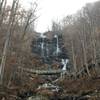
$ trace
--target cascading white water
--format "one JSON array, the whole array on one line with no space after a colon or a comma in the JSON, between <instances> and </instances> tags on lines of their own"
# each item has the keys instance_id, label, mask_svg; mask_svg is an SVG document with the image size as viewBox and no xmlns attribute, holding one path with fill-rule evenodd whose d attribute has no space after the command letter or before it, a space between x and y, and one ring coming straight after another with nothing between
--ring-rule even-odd
<instances>
[{"instance_id":1,"label":"cascading white water","mask_svg":"<svg viewBox=\"0 0 100 100\"><path fill-rule=\"evenodd\" d=\"M49 52L48 47L48 43L46 48L47 56L48 58Z\"/></svg>"},{"instance_id":2,"label":"cascading white water","mask_svg":"<svg viewBox=\"0 0 100 100\"><path fill-rule=\"evenodd\" d=\"M57 56L60 51L60 50L58 42L58 36L56 35L53 37L56 38L57 41L56 48L57 46L56 51L56 55L57 53Z\"/></svg>"},{"instance_id":3,"label":"cascading white water","mask_svg":"<svg viewBox=\"0 0 100 100\"><path fill-rule=\"evenodd\" d=\"M46 37L42 32L40 36L42 40L41 43L41 48L42 52L41 50L41 55L44 56L44 40Z\"/></svg>"},{"instance_id":4,"label":"cascading white water","mask_svg":"<svg viewBox=\"0 0 100 100\"><path fill-rule=\"evenodd\" d=\"M64 70L62 71L66 70L66 67L69 61L68 59L62 59L62 62L61 62L63 66L62 70Z\"/></svg>"},{"instance_id":5,"label":"cascading white water","mask_svg":"<svg viewBox=\"0 0 100 100\"><path fill-rule=\"evenodd\" d=\"M41 42L41 48L43 51L44 47L44 42Z\"/></svg>"}]
</instances>

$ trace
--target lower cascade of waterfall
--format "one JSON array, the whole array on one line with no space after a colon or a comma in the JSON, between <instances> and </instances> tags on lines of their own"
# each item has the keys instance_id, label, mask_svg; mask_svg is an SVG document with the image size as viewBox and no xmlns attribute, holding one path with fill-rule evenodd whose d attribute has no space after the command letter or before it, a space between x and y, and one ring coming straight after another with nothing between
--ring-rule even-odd
<instances>
[{"instance_id":1,"label":"lower cascade of waterfall","mask_svg":"<svg viewBox=\"0 0 100 100\"><path fill-rule=\"evenodd\" d=\"M61 62L63 66L62 70L65 71L67 69L67 65L69 61L68 59L62 59L62 62Z\"/></svg>"}]
</instances>

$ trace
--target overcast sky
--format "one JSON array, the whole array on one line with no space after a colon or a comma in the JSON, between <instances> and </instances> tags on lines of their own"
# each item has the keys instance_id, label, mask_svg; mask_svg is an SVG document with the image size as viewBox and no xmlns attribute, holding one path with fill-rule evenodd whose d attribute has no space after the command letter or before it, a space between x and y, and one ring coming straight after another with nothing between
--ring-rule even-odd
<instances>
[{"instance_id":1,"label":"overcast sky","mask_svg":"<svg viewBox=\"0 0 100 100\"><path fill-rule=\"evenodd\" d=\"M39 7L38 15L40 16L37 22L36 26L36 30L39 32L44 32L48 30L49 27L50 29L51 25L52 20L57 20L58 18L58 20L63 18L64 16L75 13L76 12L82 8L86 3L88 3L93 2L98 0L38 0L38 9ZM30 2L34 2L36 0L19 0L22 1L22 5L23 3L25 7L28 7L28 5Z\"/></svg>"}]
</instances>

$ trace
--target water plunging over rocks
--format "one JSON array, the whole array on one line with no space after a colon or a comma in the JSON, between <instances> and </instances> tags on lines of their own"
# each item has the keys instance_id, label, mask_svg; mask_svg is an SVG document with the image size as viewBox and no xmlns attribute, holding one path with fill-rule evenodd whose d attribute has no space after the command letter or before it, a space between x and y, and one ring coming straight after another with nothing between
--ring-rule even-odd
<instances>
[{"instance_id":1,"label":"water plunging over rocks","mask_svg":"<svg viewBox=\"0 0 100 100\"><path fill-rule=\"evenodd\" d=\"M32 47L32 52L40 56L43 62L44 63L50 65L49 67L50 70L51 69L53 68L50 68L50 66L51 66L56 63L60 64L59 65L59 67L60 69L65 70L68 68L68 63L69 63L71 62L67 61L68 59L67 52L64 46L62 35L57 33L52 34L51 38L49 37L48 36L45 32L44 34L42 33L41 32L40 36L39 36L33 40L31 47ZM62 67L60 67L61 66L62 64Z\"/></svg>"}]
</instances>

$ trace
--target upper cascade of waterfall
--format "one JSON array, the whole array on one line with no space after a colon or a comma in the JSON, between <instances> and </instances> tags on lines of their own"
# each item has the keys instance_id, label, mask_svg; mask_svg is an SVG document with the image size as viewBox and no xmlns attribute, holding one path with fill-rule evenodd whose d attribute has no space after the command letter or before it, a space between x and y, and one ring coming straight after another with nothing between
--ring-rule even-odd
<instances>
[{"instance_id":1,"label":"upper cascade of waterfall","mask_svg":"<svg viewBox=\"0 0 100 100\"><path fill-rule=\"evenodd\" d=\"M54 53L58 55L59 52L60 54L59 42L58 35L56 34L55 33L54 38L56 38L56 53Z\"/></svg>"},{"instance_id":2,"label":"upper cascade of waterfall","mask_svg":"<svg viewBox=\"0 0 100 100\"><path fill-rule=\"evenodd\" d=\"M50 34L50 31L47 35L47 33L43 33L39 34L39 36L35 39L34 39L32 43L33 43L32 46L32 52L38 54L42 59L44 63L52 65L55 61L59 63L60 65L61 63L61 59L68 59L67 52L66 48L64 46L64 42L62 36L62 34L56 33L51 32ZM67 60L62 60L62 65L65 67L62 69L66 69L65 66L67 64Z\"/></svg>"},{"instance_id":3,"label":"upper cascade of waterfall","mask_svg":"<svg viewBox=\"0 0 100 100\"><path fill-rule=\"evenodd\" d=\"M56 35L54 35L54 38L58 38L58 36Z\"/></svg>"},{"instance_id":4,"label":"upper cascade of waterfall","mask_svg":"<svg viewBox=\"0 0 100 100\"><path fill-rule=\"evenodd\" d=\"M46 34L45 36L44 33L41 33L40 36L42 38L46 38Z\"/></svg>"}]
</instances>

